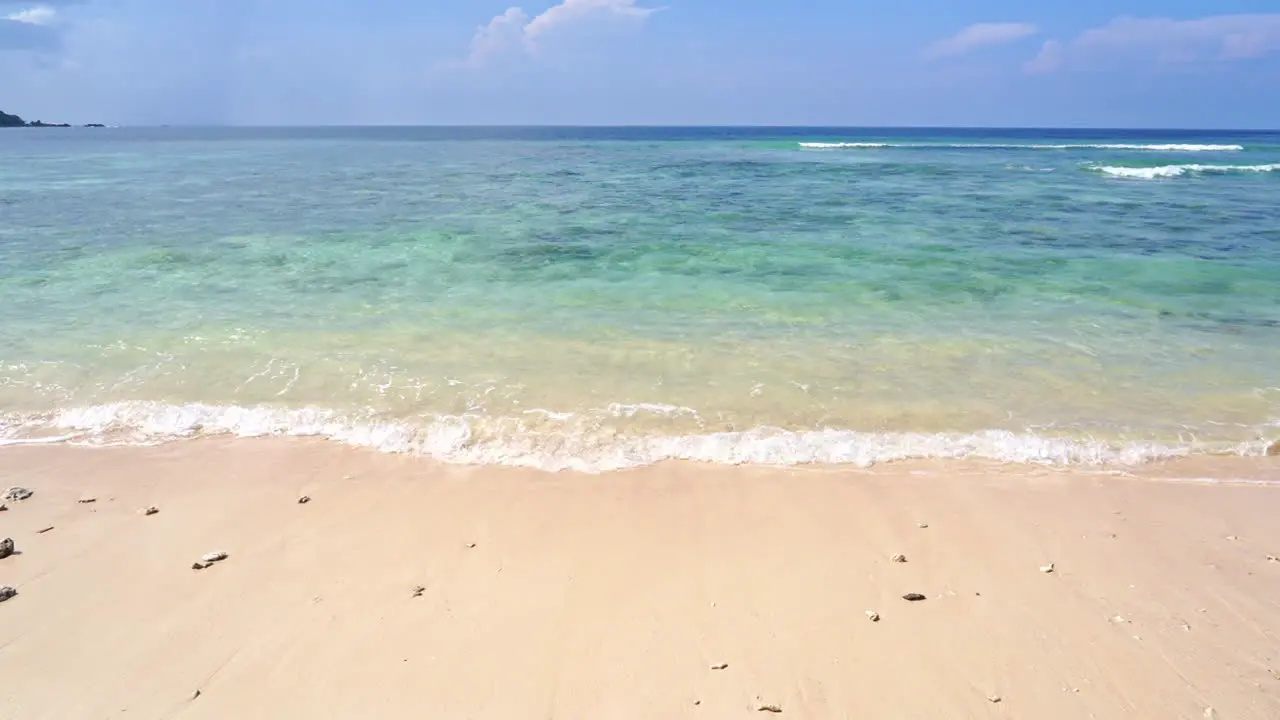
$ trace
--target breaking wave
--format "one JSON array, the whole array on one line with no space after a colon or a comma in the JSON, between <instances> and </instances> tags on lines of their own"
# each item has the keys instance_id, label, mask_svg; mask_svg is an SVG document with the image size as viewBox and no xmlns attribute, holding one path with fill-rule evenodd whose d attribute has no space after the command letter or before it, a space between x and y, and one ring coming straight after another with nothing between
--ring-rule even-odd
<instances>
[{"instance_id":1,"label":"breaking wave","mask_svg":"<svg viewBox=\"0 0 1280 720\"><path fill-rule=\"evenodd\" d=\"M1072 150L1084 149L1165 152L1230 152L1243 151L1245 146L1234 144L1020 144L998 143L895 143L873 142L800 142L799 147L807 149L857 149L896 148L979 149Z\"/></svg>"},{"instance_id":2,"label":"breaking wave","mask_svg":"<svg viewBox=\"0 0 1280 720\"><path fill-rule=\"evenodd\" d=\"M29 414L0 416L0 445L63 443L86 445L148 445L206 436L259 437L316 437L383 452L408 454L456 464L517 466L552 471L571 470L594 473L644 466L671 459L730 465L796 466L814 464L868 467L878 463L917 459L982 459L1002 462L1057 465L1133 465L1196 454L1262 455L1265 442L1234 444L1171 444L1076 439L1002 430L987 430L970 433L876 433L837 429L797 431L761 426L747 431L694 434L624 434L598 418L634 418L638 413L668 418L697 416L693 409L661 405L613 405L594 416L531 409L524 418L448 415L403 419L344 413L321 408L292 409L222 405L127 402Z\"/></svg>"},{"instance_id":3,"label":"breaking wave","mask_svg":"<svg viewBox=\"0 0 1280 720\"><path fill-rule=\"evenodd\" d=\"M1094 170L1114 177L1138 179L1154 179L1183 177L1188 175L1219 174L1262 173L1280 171L1280 163L1258 165L1212 165L1192 164L1149 167L1101 166L1089 166Z\"/></svg>"}]
</instances>

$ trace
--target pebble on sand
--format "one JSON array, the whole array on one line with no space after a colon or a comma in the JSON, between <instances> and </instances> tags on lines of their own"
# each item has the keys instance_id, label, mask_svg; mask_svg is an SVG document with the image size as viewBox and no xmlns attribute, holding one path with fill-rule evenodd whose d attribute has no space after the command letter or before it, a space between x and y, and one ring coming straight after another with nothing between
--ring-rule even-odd
<instances>
[{"instance_id":1,"label":"pebble on sand","mask_svg":"<svg viewBox=\"0 0 1280 720\"><path fill-rule=\"evenodd\" d=\"M30 498L34 493L32 490L17 486L9 488L2 498L7 501L12 501L19 502Z\"/></svg>"},{"instance_id":2,"label":"pebble on sand","mask_svg":"<svg viewBox=\"0 0 1280 720\"><path fill-rule=\"evenodd\" d=\"M900 553L898 553L891 556L891 561L897 563L906 563L907 559L905 555Z\"/></svg>"},{"instance_id":3,"label":"pebble on sand","mask_svg":"<svg viewBox=\"0 0 1280 720\"><path fill-rule=\"evenodd\" d=\"M5 538L0 541L0 559L4 559L13 555L15 551L14 541L10 538Z\"/></svg>"},{"instance_id":4,"label":"pebble on sand","mask_svg":"<svg viewBox=\"0 0 1280 720\"><path fill-rule=\"evenodd\" d=\"M425 591L426 587L418 585L414 587L412 593L412 597L416 598L422 596Z\"/></svg>"},{"instance_id":5,"label":"pebble on sand","mask_svg":"<svg viewBox=\"0 0 1280 720\"><path fill-rule=\"evenodd\" d=\"M925 595L918 593L909 593L902 595L903 599L909 602L916 602L923 601L927 599Z\"/></svg>"},{"instance_id":6,"label":"pebble on sand","mask_svg":"<svg viewBox=\"0 0 1280 720\"><path fill-rule=\"evenodd\" d=\"M298 498L297 503L300 504L305 504L309 503L312 499L308 496L304 495Z\"/></svg>"},{"instance_id":7,"label":"pebble on sand","mask_svg":"<svg viewBox=\"0 0 1280 720\"><path fill-rule=\"evenodd\" d=\"M997 704L1002 702L1002 697L998 695L992 695L987 698L992 704Z\"/></svg>"},{"instance_id":8,"label":"pebble on sand","mask_svg":"<svg viewBox=\"0 0 1280 720\"><path fill-rule=\"evenodd\" d=\"M710 666L710 670L723 670L728 668L728 663L718 663Z\"/></svg>"},{"instance_id":9,"label":"pebble on sand","mask_svg":"<svg viewBox=\"0 0 1280 720\"><path fill-rule=\"evenodd\" d=\"M221 551L216 551L205 554L201 557L201 561L208 563L212 563L227 559L228 553Z\"/></svg>"},{"instance_id":10,"label":"pebble on sand","mask_svg":"<svg viewBox=\"0 0 1280 720\"><path fill-rule=\"evenodd\" d=\"M7 505L0 503L0 512L3 512L8 510Z\"/></svg>"},{"instance_id":11,"label":"pebble on sand","mask_svg":"<svg viewBox=\"0 0 1280 720\"><path fill-rule=\"evenodd\" d=\"M865 613L870 622L880 622L880 617L879 613L874 611L869 610Z\"/></svg>"},{"instance_id":12,"label":"pebble on sand","mask_svg":"<svg viewBox=\"0 0 1280 720\"><path fill-rule=\"evenodd\" d=\"M1050 563L1039 568L1040 572L1048 574L1055 572L1056 567L1053 563Z\"/></svg>"},{"instance_id":13,"label":"pebble on sand","mask_svg":"<svg viewBox=\"0 0 1280 720\"><path fill-rule=\"evenodd\" d=\"M6 601L14 597L18 594L15 588L8 586L0 587L0 602Z\"/></svg>"},{"instance_id":14,"label":"pebble on sand","mask_svg":"<svg viewBox=\"0 0 1280 720\"><path fill-rule=\"evenodd\" d=\"M755 710L759 712L781 713L782 709L780 705L764 702L758 699L756 700L755 706Z\"/></svg>"},{"instance_id":15,"label":"pebble on sand","mask_svg":"<svg viewBox=\"0 0 1280 720\"><path fill-rule=\"evenodd\" d=\"M928 523L920 522L921 523L917 523L917 527L921 529L926 529L929 527Z\"/></svg>"},{"instance_id":16,"label":"pebble on sand","mask_svg":"<svg viewBox=\"0 0 1280 720\"><path fill-rule=\"evenodd\" d=\"M79 504L91 504L96 502L98 498L91 496L83 496L78 501Z\"/></svg>"},{"instance_id":17,"label":"pebble on sand","mask_svg":"<svg viewBox=\"0 0 1280 720\"><path fill-rule=\"evenodd\" d=\"M154 506L147 506L141 511L144 516L150 516L158 513L159 509Z\"/></svg>"}]
</instances>

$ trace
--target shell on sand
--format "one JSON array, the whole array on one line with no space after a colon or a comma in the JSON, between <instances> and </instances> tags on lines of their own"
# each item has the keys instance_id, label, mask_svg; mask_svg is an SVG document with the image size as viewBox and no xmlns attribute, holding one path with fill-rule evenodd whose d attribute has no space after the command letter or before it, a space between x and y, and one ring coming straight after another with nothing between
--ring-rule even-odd
<instances>
[{"instance_id":1,"label":"shell on sand","mask_svg":"<svg viewBox=\"0 0 1280 720\"><path fill-rule=\"evenodd\" d=\"M34 493L32 490L17 486L9 488L4 494L3 499L7 501L22 501L30 498Z\"/></svg>"}]
</instances>

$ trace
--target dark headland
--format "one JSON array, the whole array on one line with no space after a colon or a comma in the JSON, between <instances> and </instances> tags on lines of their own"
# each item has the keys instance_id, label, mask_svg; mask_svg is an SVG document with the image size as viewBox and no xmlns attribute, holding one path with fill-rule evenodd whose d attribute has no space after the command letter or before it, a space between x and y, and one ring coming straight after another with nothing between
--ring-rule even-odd
<instances>
[{"instance_id":1,"label":"dark headland","mask_svg":"<svg viewBox=\"0 0 1280 720\"><path fill-rule=\"evenodd\" d=\"M67 123L48 123L38 120L30 122L26 122L20 116L0 111L0 127L73 127ZM83 127L104 127L104 125L97 123L91 123Z\"/></svg>"}]
</instances>

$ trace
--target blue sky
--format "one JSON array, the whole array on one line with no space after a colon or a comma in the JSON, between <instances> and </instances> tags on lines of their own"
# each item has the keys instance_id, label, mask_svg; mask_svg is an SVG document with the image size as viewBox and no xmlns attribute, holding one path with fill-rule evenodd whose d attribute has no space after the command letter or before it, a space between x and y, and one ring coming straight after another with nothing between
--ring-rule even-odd
<instances>
[{"instance_id":1,"label":"blue sky","mask_svg":"<svg viewBox=\"0 0 1280 720\"><path fill-rule=\"evenodd\" d=\"M426 0L0 0L0 108L33 119L130 124L727 124L1176 127L1280 128L1280 0L1074 0L1067 2L996 0L789 0Z\"/></svg>"}]
</instances>

